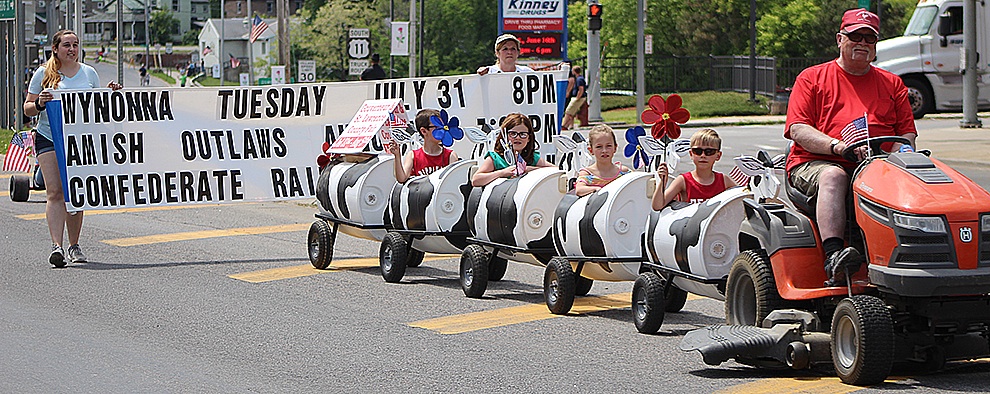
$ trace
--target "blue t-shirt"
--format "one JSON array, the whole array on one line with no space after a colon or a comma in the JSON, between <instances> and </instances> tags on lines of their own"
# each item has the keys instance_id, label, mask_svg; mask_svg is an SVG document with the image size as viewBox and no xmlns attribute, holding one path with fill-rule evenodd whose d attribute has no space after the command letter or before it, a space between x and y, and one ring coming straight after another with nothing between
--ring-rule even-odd
<instances>
[{"instance_id":1,"label":"blue t-shirt","mask_svg":"<svg viewBox=\"0 0 990 394\"><path fill-rule=\"evenodd\" d=\"M587 84L584 76L578 75L575 84L570 93L570 97L576 97L580 89L579 88L583 86L585 88L583 93L581 97L587 97Z\"/></svg>"},{"instance_id":2,"label":"blue t-shirt","mask_svg":"<svg viewBox=\"0 0 990 394\"><path fill-rule=\"evenodd\" d=\"M61 75L61 79L56 89L87 89L100 87L100 79L95 69L87 64L79 63L80 68L76 74L71 78ZM29 94L39 94L44 90L42 86L42 81L44 77L45 67L39 67L31 79L28 90ZM40 111L38 126L36 128L38 132L49 140L53 139L48 117L46 111Z\"/></svg>"}]
</instances>

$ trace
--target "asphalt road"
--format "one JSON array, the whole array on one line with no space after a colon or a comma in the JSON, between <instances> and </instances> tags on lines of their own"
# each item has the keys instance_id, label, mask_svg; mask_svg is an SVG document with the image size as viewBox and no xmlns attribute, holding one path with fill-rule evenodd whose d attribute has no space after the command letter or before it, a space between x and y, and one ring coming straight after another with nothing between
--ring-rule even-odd
<instances>
[{"instance_id":1,"label":"asphalt road","mask_svg":"<svg viewBox=\"0 0 990 394\"><path fill-rule=\"evenodd\" d=\"M804 372L758 370L731 362L718 367L705 366L699 354L677 350L684 332L723 321L722 302L692 297L682 312L668 315L658 335L637 334L628 305L632 283L597 283L570 316L552 317L542 302L542 268L511 262L505 280L491 283L484 299L465 299L457 281L457 259L440 257L408 271L402 284L385 284L377 266L378 243L339 235L331 271L312 270L306 254L306 232L317 209L310 202L212 205L175 209L87 212L82 245L92 261L54 270L47 262L49 247L42 194L34 193L26 204L0 197L0 222L4 260L0 271L0 392L485 392L763 392L851 392L860 388L842 385L827 367ZM990 359L950 363L943 372L896 371L886 383L863 391L921 392L962 391L985 392ZM779 126L718 127L725 141L725 158L762 149L779 149L784 145ZM990 170L978 166L962 170L985 187L990 187Z\"/></svg>"}]
</instances>

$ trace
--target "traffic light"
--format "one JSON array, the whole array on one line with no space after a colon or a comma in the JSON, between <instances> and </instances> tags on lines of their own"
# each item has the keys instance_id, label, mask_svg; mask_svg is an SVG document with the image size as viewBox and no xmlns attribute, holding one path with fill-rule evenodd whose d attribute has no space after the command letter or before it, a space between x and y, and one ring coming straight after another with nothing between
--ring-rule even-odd
<instances>
[{"instance_id":1,"label":"traffic light","mask_svg":"<svg viewBox=\"0 0 990 394\"><path fill-rule=\"evenodd\" d=\"M589 25L588 29L592 31L596 31L601 29L602 25L602 20L603 6L600 4L590 4L589 6L588 13Z\"/></svg>"}]
</instances>

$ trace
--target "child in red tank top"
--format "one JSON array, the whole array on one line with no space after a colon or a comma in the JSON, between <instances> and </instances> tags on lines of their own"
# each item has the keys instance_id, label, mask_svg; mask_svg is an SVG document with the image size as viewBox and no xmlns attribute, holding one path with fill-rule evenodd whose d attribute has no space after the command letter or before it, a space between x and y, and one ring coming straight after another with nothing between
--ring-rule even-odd
<instances>
[{"instance_id":1,"label":"child in red tank top","mask_svg":"<svg viewBox=\"0 0 990 394\"><path fill-rule=\"evenodd\" d=\"M404 184L409 177L429 174L445 167L450 163L458 160L456 153L445 147L434 137L432 132L435 127L430 120L430 116L440 116L439 110L431 109L423 109L418 112L415 119L415 126L423 138L424 146L406 154L403 159L400 147L393 139L388 148L395 157L393 171L397 182Z\"/></svg>"},{"instance_id":2,"label":"child in red tank top","mask_svg":"<svg viewBox=\"0 0 990 394\"><path fill-rule=\"evenodd\" d=\"M736 185L731 178L713 170L714 164L720 159L722 154L720 150L721 141L716 131L712 129L703 129L694 134L690 139L691 150L690 154L695 166L695 170L677 176L663 192L659 186L654 193L652 201L653 210L661 210L674 199L693 203L702 202ZM665 181L668 174L666 165L661 164L657 174Z\"/></svg>"}]
</instances>

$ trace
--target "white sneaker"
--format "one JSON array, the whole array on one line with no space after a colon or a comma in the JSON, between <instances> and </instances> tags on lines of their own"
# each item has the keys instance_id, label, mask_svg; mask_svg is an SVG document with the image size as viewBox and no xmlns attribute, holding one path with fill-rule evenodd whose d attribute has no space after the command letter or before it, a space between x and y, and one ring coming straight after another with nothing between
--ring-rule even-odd
<instances>
[{"instance_id":1,"label":"white sneaker","mask_svg":"<svg viewBox=\"0 0 990 394\"><path fill-rule=\"evenodd\" d=\"M67 251L69 261L73 263L84 263L88 261L85 255L81 250L78 244L70 246Z\"/></svg>"},{"instance_id":2,"label":"white sneaker","mask_svg":"<svg viewBox=\"0 0 990 394\"><path fill-rule=\"evenodd\" d=\"M64 252L61 246L53 244L51 253L49 258L49 262L56 268L62 268L66 266L66 261L64 256Z\"/></svg>"}]
</instances>

